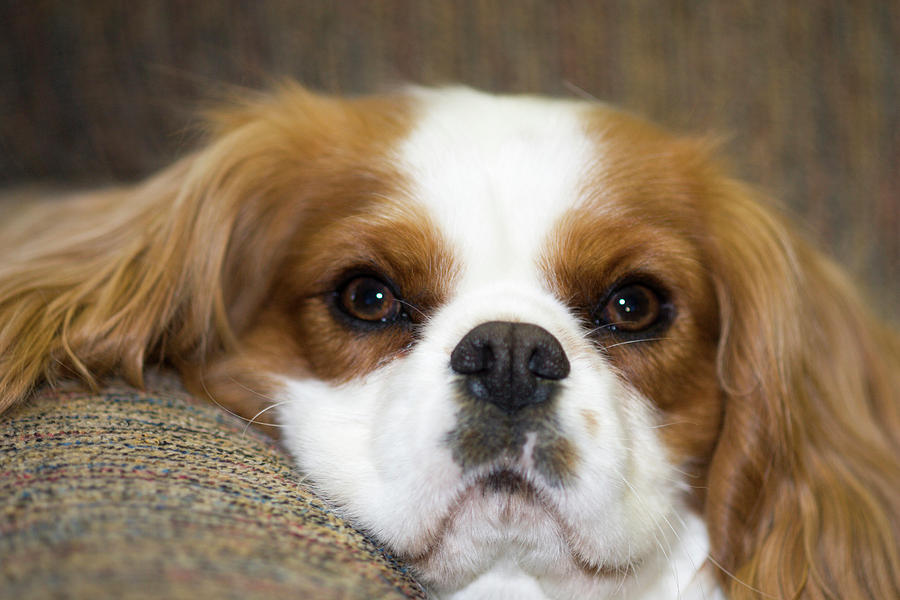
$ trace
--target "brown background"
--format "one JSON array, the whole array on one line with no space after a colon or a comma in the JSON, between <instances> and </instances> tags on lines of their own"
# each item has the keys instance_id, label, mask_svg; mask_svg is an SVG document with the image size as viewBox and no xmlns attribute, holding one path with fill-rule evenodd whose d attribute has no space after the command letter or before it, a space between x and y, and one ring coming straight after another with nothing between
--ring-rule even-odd
<instances>
[{"instance_id":1,"label":"brown background","mask_svg":"<svg viewBox=\"0 0 900 600\"><path fill-rule=\"evenodd\" d=\"M80 183L137 178L165 164L197 142L190 124L196 110L231 86L261 87L289 75L316 89L352 93L372 91L403 81L426 83L461 82L490 90L564 95L585 94L625 106L672 127L689 132L719 132L728 136L724 150L740 175L756 183L787 204L825 246L869 285L882 309L897 317L900 292L900 2L896 0L810 1L662 1L554 2L533 0L387 1L341 0L329 1L20 1L0 0L0 184L49 179Z\"/></svg>"}]
</instances>

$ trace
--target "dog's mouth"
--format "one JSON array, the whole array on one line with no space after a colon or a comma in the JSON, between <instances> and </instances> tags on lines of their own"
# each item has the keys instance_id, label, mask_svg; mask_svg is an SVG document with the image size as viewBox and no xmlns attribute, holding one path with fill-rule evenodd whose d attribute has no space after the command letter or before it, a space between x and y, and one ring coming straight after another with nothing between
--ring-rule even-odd
<instances>
[{"instance_id":1,"label":"dog's mouth","mask_svg":"<svg viewBox=\"0 0 900 600\"><path fill-rule=\"evenodd\" d=\"M518 452L506 454L495 460L470 469L462 477L455 498L449 505L440 530L458 526L460 520L471 524L483 522L501 530L520 527L522 522L551 521L556 522L561 520L557 494L562 487L555 475L548 477L541 465L537 465L533 453L537 437L536 433L528 433L523 448Z\"/></svg>"},{"instance_id":2,"label":"dog's mouth","mask_svg":"<svg viewBox=\"0 0 900 600\"><path fill-rule=\"evenodd\" d=\"M491 438L496 444L482 452L483 444L467 444L470 440L467 435L460 435L461 445L450 445L453 452L463 447L469 453L454 457L463 470L439 515L412 546L416 549L403 557L424 572L441 571L443 563L464 560L467 552L481 553L483 547L506 548L523 555L541 554L551 547L557 547L556 554L571 553L571 521L564 513L566 489L572 481L572 472L576 459L571 443L555 431L548 432L544 429L519 431L517 435L499 440L510 428L496 428ZM484 433L483 429L461 428L462 433Z\"/></svg>"},{"instance_id":3,"label":"dog's mouth","mask_svg":"<svg viewBox=\"0 0 900 600\"><path fill-rule=\"evenodd\" d=\"M526 556L529 552L541 552L531 547L536 543L544 550L556 547L556 556L568 555L573 566L592 576L611 577L624 577L627 569L595 562L586 558L577 549L572 524L564 516L559 501L560 488L547 483L540 474L507 462L469 475L437 527L431 531L426 545L418 552L408 554L398 553L421 573L441 572L446 561L455 564L467 548L476 549L483 543L516 547ZM471 542L472 534L488 536L480 541Z\"/></svg>"},{"instance_id":4,"label":"dog's mouth","mask_svg":"<svg viewBox=\"0 0 900 600\"><path fill-rule=\"evenodd\" d=\"M518 466L503 463L481 469L476 473L469 473L462 482L454 499L449 505L439 524L431 533L427 546L422 552L406 557L410 562L425 563L432 560L435 553L439 554L447 539L466 535L466 531L471 527L481 527L480 523L491 523L490 527L496 531L518 527L524 521L538 521L555 520L558 516L539 478Z\"/></svg>"},{"instance_id":5,"label":"dog's mouth","mask_svg":"<svg viewBox=\"0 0 900 600\"><path fill-rule=\"evenodd\" d=\"M500 469L481 477L478 482L484 490L485 493L519 495L524 495L530 492L534 489L525 479L523 476L510 469Z\"/></svg>"},{"instance_id":6,"label":"dog's mouth","mask_svg":"<svg viewBox=\"0 0 900 600\"><path fill-rule=\"evenodd\" d=\"M508 468L500 468L476 479L475 487L480 488L485 496L498 494L511 497L517 497L530 503L537 501L537 491L533 484L529 482L524 475Z\"/></svg>"},{"instance_id":7,"label":"dog's mouth","mask_svg":"<svg viewBox=\"0 0 900 600\"><path fill-rule=\"evenodd\" d=\"M471 520L487 520L499 527L517 527L525 520L558 520L560 516L554 496L555 488L547 484L539 474L515 464L501 463L466 476L461 489L445 518L446 524L451 524L462 515Z\"/></svg>"}]
</instances>

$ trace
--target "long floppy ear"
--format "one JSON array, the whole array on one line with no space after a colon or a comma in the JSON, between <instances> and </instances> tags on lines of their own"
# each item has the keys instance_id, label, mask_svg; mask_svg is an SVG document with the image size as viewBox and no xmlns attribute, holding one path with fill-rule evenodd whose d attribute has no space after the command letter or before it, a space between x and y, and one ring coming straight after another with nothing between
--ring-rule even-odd
<instances>
[{"instance_id":1,"label":"long floppy ear","mask_svg":"<svg viewBox=\"0 0 900 600\"><path fill-rule=\"evenodd\" d=\"M147 360L170 360L178 363L199 364L210 354L234 343L235 330L239 330L268 292L272 278L311 198L328 186L332 204L340 202L341 187L354 177L374 177L342 164L372 149L356 147L365 136L392 126L391 110L372 111L373 100L344 101L311 94L294 85L286 85L277 93L214 115L210 145L135 188L110 191L28 210L19 219L7 218L0 232L0 411L29 394L37 385L76 375L93 387L104 374L119 373L138 385Z\"/></svg>"},{"instance_id":2,"label":"long floppy ear","mask_svg":"<svg viewBox=\"0 0 900 600\"><path fill-rule=\"evenodd\" d=\"M836 267L797 236L784 221L740 185L728 182L719 190L717 207L709 209L711 266L718 289L722 325L718 363L725 404L724 424L712 462L706 512L714 559L722 569L722 582L731 598L900 598L900 363L900 345L895 333L871 315L868 307Z\"/></svg>"},{"instance_id":3,"label":"long floppy ear","mask_svg":"<svg viewBox=\"0 0 900 600\"><path fill-rule=\"evenodd\" d=\"M115 371L140 385L145 361L154 357L200 357L214 345L228 343L230 335L224 297L224 264L242 206L237 201L253 183L233 178L234 164L245 159L232 139L218 141L205 151L184 160L135 189L108 191L40 206L7 225L0 276L0 410L5 409L43 382L55 383L59 378L77 376L93 387L102 375ZM227 161L216 169L216 159Z\"/></svg>"}]
</instances>

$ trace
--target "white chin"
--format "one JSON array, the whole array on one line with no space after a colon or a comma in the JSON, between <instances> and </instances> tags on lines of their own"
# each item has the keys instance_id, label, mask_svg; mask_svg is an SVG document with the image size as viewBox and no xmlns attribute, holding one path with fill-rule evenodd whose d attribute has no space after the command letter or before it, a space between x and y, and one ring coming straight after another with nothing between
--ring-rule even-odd
<instances>
[{"instance_id":1,"label":"white chin","mask_svg":"<svg viewBox=\"0 0 900 600\"><path fill-rule=\"evenodd\" d=\"M645 600L721 599L709 572L703 570L708 549L705 527L698 517L687 512L671 518L672 529L655 534L656 549L641 556L633 556L617 564L591 564L579 554L569 526L540 492L532 489L517 489L511 493L491 488L477 485L466 490L445 522L439 542L411 564L420 581L429 588L429 597L444 600L571 600L639 598ZM503 482L500 487L519 484Z\"/></svg>"},{"instance_id":2,"label":"white chin","mask_svg":"<svg viewBox=\"0 0 900 600\"><path fill-rule=\"evenodd\" d=\"M458 496L454 499L426 551L418 556L408 558L425 583L442 597L489 598L497 597L540 598L544 596L524 592L535 587L537 580L563 581L574 577L607 577L621 581L622 574L633 567L627 562L592 567L574 545L579 542L560 511L556 496L562 492L533 479L519 469L502 467L468 477ZM498 580L505 582L501 588L494 589L494 575L501 575ZM451 590L468 590L464 596L449 595Z\"/></svg>"}]
</instances>

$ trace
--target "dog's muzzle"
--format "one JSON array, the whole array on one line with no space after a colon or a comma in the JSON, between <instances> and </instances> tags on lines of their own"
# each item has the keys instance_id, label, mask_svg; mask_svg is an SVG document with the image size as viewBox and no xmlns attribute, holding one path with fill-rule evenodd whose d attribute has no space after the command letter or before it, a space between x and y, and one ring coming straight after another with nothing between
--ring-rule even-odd
<instances>
[{"instance_id":1,"label":"dog's muzzle","mask_svg":"<svg viewBox=\"0 0 900 600\"><path fill-rule=\"evenodd\" d=\"M459 342L451 354L449 367L458 376L455 385L458 409L455 427L443 438L452 451L454 460L466 471L480 468L537 472L551 485L561 485L571 472L576 461L574 449L561 430L556 412L555 400L562 388L562 383L570 372L570 364L562 345L551 333L534 324L493 321L481 324L469 331Z\"/></svg>"}]
</instances>

